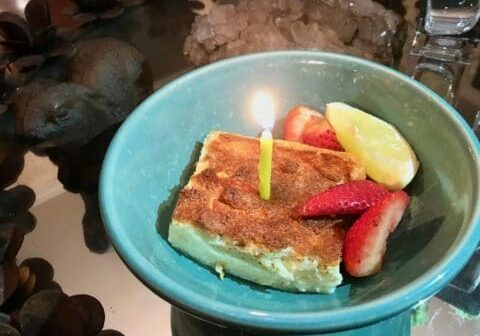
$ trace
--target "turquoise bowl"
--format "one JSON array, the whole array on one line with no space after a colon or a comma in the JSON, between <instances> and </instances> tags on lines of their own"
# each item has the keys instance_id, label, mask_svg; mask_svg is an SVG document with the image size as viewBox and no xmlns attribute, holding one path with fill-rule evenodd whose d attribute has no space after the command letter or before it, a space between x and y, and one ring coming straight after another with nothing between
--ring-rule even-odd
<instances>
[{"instance_id":1,"label":"turquoise bowl","mask_svg":"<svg viewBox=\"0 0 480 336\"><path fill-rule=\"evenodd\" d=\"M302 51L285 51L250 55L226 60L204 67L180 77L156 92L139 106L117 132L106 155L101 175L100 190L101 211L109 234L118 253L134 274L157 294L171 303L199 317L222 324L250 329L289 332L298 334L350 329L388 318L408 309L417 302L436 293L458 273L472 254L480 239L479 164L479 143L466 123L454 109L429 89L394 70L362 59L336 54ZM278 119L283 118L292 106L304 104L322 109L326 103L334 101L346 102L380 117L395 125L415 149L421 164L420 171L407 190L413 200L398 229L389 240L384 270L377 275L362 279L347 279L333 295L292 293L259 286L228 275L222 282L215 273L171 247L167 241L168 225L178 192L187 180L204 138L213 128L253 136L258 135L260 129L250 115L250 106L253 94L259 90L269 90L276 98Z\"/></svg>"}]
</instances>

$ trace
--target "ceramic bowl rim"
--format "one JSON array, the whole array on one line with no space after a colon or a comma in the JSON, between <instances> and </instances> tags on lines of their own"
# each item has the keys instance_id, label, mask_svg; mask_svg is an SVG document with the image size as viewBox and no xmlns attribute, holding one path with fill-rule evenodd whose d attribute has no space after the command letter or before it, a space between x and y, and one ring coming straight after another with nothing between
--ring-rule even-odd
<instances>
[{"instance_id":1,"label":"ceramic bowl rim","mask_svg":"<svg viewBox=\"0 0 480 336\"><path fill-rule=\"evenodd\" d=\"M480 240L480 205L476 206L472 214L471 222L467 229L453 244L451 253L436 263L432 269L404 286L386 295L352 307L341 308L330 311L287 313L280 313L249 309L222 303L196 293L172 281L161 272L129 242L122 229L122 223L113 210L112 204L114 197L111 186L116 159L121 153L123 137L137 121L154 108L155 104L178 86L203 74L241 63L256 60L291 58L297 60L311 61L340 60L344 62L353 62L370 68L374 71L391 76L432 98L432 103L437 104L458 128L458 133L470 147L473 161L480 162L480 143L469 126L456 110L434 92L422 84L393 69L371 61L347 55L314 51L289 50L258 53L230 58L202 67L183 75L156 91L137 107L118 130L107 151L101 172L99 196L101 211L107 231L117 252L125 263L136 276L158 295L175 305L206 319L252 328L300 332L312 332L338 330L372 323L392 316L408 309L422 299L428 298L449 282L461 269L466 263ZM478 201L479 193L480 169L477 169L475 193Z\"/></svg>"}]
</instances>

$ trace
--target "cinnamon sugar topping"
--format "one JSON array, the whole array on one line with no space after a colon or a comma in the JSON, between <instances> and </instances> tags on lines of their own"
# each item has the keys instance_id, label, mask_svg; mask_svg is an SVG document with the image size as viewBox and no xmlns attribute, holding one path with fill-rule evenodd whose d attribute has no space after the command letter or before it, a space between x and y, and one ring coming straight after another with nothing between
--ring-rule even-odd
<instances>
[{"instance_id":1,"label":"cinnamon sugar topping","mask_svg":"<svg viewBox=\"0 0 480 336\"><path fill-rule=\"evenodd\" d=\"M270 201L262 201L258 194L258 178L257 173L259 150L258 140L227 133L213 133L207 138L202 159L202 167L209 167L194 174L186 188L181 192L173 216L176 221L191 223L208 231L228 238L240 245L251 243L271 249L279 249L291 247L299 254L319 257L325 265L336 264L340 261L345 231L348 220L340 218L329 218L304 220L296 216L296 208L310 196L331 186L354 179L364 179L365 175L352 156L343 152L333 152L296 143L274 140L272 172L272 197Z\"/></svg>"}]
</instances>

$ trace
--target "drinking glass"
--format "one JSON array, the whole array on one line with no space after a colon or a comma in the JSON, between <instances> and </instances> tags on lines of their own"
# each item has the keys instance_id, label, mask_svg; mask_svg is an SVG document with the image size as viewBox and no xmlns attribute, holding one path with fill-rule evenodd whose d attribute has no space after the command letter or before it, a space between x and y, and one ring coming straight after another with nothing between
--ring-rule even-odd
<instances>
[{"instance_id":1,"label":"drinking glass","mask_svg":"<svg viewBox=\"0 0 480 336\"><path fill-rule=\"evenodd\" d=\"M455 104L455 97L459 82L465 70L470 64L480 40L480 36L469 33L478 23L480 16L480 0L427 0L426 5L425 16L420 21L412 43L411 53L417 60L411 76L430 87L450 102Z\"/></svg>"},{"instance_id":2,"label":"drinking glass","mask_svg":"<svg viewBox=\"0 0 480 336\"><path fill-rule=\"evenodd\" d=\"M470 31L477 23L480 17L480 0L427 0L427 5L425 21L425 31L431 35L459 35Z\"/></svg>"}]
</instances>

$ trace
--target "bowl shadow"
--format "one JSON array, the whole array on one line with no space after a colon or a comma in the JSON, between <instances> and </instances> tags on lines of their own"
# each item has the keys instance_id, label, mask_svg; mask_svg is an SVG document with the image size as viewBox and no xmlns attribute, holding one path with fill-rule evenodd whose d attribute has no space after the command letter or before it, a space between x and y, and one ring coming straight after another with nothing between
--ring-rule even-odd
<instances>
[{"instance_id":1,"label":"bowl shadow","mask_svg":"<svg viewBox=\"0 0 480 336\"><path fill-rule=\"evenodd\" d=\"M196 141L194 147L190 156L189 160L181 174L178 184L171 189L169 197L167 199L160 203L157 213L157 219L156 228L158 233L167 241L168 235L168 230L171 220L172 215L180 192L187 183L194 172L201 153L203 147L203 143Z\"/></svg>"}]
</instances>

